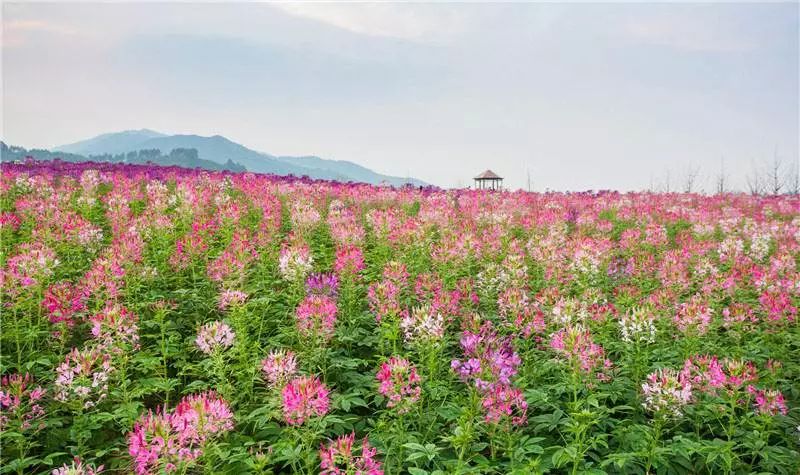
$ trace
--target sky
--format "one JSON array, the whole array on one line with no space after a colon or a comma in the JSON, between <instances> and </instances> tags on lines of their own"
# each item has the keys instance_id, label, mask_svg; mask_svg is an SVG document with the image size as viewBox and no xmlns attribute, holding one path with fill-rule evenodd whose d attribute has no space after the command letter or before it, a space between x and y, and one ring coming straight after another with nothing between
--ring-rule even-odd
<instances>
[{"instance_id":1,"label":"sky","mask_svg":"<svg viewBox=\"0 0 800 475\"><path fill-rule=\"evenodd\" d=\"M20 3L2 2L2 140L29 148L51 148L108 132L146 128L166 133L219 134L253 149L277 155L309 155L352 161L382 173L416 177L443 187L472 185L471 177L489 168L505 178L507 187L536 190L679 188L691 172L699 172L698 185L709 192L721 168L732 186L743 189L747 172L777 157L785 164L798 163L800 109L798 67L799 3L483 3Z\"/></svg>"}]
</instances>

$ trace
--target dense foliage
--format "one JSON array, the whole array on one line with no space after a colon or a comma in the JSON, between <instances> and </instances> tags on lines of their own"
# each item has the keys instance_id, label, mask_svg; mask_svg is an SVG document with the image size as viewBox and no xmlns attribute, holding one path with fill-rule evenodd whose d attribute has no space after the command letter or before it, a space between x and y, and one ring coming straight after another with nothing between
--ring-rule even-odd
<instances>
[{"instance_id":1,"label":"dense foliage","mask_svg":"<svg viewBox=\"0 0 800 475\"><path fill-rule=\"evenodd\" d=\"M800 334L797 310L800 299L800 201L797 197L705 196L682 194L546 194L398 189L264 176L130 165L33 162L2 165L0 192L2 304L1 473L326 473L330 474L573 473L798 473L800 469Z\"/></svg>"}]
</instances>

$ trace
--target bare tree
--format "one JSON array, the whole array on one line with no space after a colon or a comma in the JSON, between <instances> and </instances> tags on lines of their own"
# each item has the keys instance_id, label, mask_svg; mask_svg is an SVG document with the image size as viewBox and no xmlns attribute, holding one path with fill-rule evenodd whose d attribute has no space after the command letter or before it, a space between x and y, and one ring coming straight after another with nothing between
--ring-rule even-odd
<instances>
[{"instance_id":1,"label":"bare tree","mask_svg":"<svg viewBox=\"0 0 800 475\"><path fill-rule=\"evenodd\" d=\"M796 161L793 166L789 167L788 174L786 181L786 192L793 195L797 195L800 194L800 164Z\"/></svg>"},{"instance_id":2,"label":"bare tree","mask_svg":"<svg viewBox=\"0 0 800 475\"><path fill-rule=\"evenodd\" d=\"M749 173L745 177L747 187L750 194L755 195L759 195L764 193L765 187L765 181L760 170L754 161L751 165L751 169Z\"/></svg>"},{"instance_id":3,"label":"bare tree","mask_svg":"<svg viewBox=\"0 0 800 475\"><path fill-rule=\"evenodd\" d=\"M671 172L668 168L665 173L665 179L663 185L663 191L666 193L670 193L671 189L670 176Z\"/></svg>"},{"instance_id":4,"label":"bare tree","mask_svg":"<svg viewBox=\"0 0 800 475\"><path fill-rule=\"evenodd\" d=\"M772 161L768 168L767 183L767 190L773 195L779 195L786 183L787 176L784 170L783 163L777 152L777 148L776 146Z\"/></svg>"},{"instance_id":5,"label":"bare tree","mask_svg":"<svg viewBox=\"0 0 800 475\"><path fill-rule=\"evenodd\" d=\"M723 155L720 162L720 169L719 173L716 178L716 193L721 194L726 193L727 177L725 170L725 161Z\"/></svg>"},{"instance_id":6,"label":"bare tree","mask_svg":"<svg viewBox=\"0 0 800 475\"><path fill-rule=\"evenodd\" d=\"M683 191L686 193L692 193L694 190L694 186L699 175L699 167L689 165L685 171L683 177Z\"/></svg>"}]
</instances>

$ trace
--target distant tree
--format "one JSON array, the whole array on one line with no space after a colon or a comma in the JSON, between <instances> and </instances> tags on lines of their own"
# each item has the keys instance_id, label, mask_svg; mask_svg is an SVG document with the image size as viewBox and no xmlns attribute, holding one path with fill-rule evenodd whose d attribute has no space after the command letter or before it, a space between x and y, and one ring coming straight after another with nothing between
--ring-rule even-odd
<instances>
[{"instance_id":1,"label":"distant tree","mask_svg":"<svg viewBox=\"0 0 800 475\"><path fill-rule=\"evenodd\" d=\"M762 175L761 171L756 163L752 161L750 170L745 178L746 185L749 193L753 195L759 195L764 193L765 187L765 181Z\"/></svg>"},{"instance_id":2,"label":"distant tree","mask_svg":"<svg viewBox=\"0 0 800 475\"><path fill-rule=\"evenodd\" d=\"M725 160L723 155L720 161L720 169L715 181L716 193L721 194L725 193L727 190L727 176L725 170Z\"/></svg>"},{"instance_id":3,"label":"distant tree","mask_svg":"<svg viewBox=\"0 0 800 475\"><path fill-rule=\"evenodd\" d=\"M800 164L796 161L788 170L788 175L786 181L786 192L793 195L797 195L800 194Z\"/></svg>"},{"instance_id":4,"label":"distant tree","mask_svg":"<svg viewBox=\"0 0 800 475\"><path fill-rule=\"evenodd\" d=\"M699 175L699 167L689 165L684 173L683 180L683 193L690 193L694 192L694 187L696 183L697 178Z\"/></svg>"},{"instance_id":5,"label":"distant tree","mask_svg":"<svg viewBox=\"0 0 800 475\"><path fill-rule=\"evenodd\" d=\"M769 165L767 179L768 191L773 195L779 195L785 186L787 177L782 160L779 156L776 147L771 164Z\"/></svg>"}]
</instances>

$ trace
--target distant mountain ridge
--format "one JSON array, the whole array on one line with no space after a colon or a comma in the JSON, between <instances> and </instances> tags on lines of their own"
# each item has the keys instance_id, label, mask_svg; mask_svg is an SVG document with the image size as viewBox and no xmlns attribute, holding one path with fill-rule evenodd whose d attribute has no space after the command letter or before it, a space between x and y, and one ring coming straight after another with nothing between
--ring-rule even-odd
<instances>
[{"instance_id":1,"label":"distant mountain ridge","mask_svg":"<svg viewBox=\"0 0 800 475\"><path fill-rule=\"evenodd\" d=\"M178 166L186 168L200 168L213 171L219 171L226 170L236 172L242 172L247 171L245 167L231 161L221 164L207 160L199 159L196 149L173 149L167 154L162 154L160 150L154 149L123 153L86 156L79 154L64 152L53 152L43 149L27 149L20 147L6 144L0 140L0 160L5 161L21 161L29 157L40 161L57 159L69 162L82 162L89 161L136 164L144 164L151 163L163 166Z\"/></svg>"},{"instance_id":2,"label":"distant mountain ridge","mask_svg":"<svg viewBox=\"0 0 800 475\"><path fill-rule=\"evenodd\" d=\"M397 186L410 183L416 186L423 186L428 184L420 180L381 174L349 161L329 160L314 156L293 157L289 156L276 156L253 150L219 135L209 137L183 134L169 135L146 129L103 134L90 139L56 147L55 151L82 155L90 157L108 154L126 154L133 151L159 149L164 155L175 149L197 149L199 159L224 164L230 161L244 166L248 171L283 175L308 176L312 178L342 181L353 181L374 184L386 183Z\"/></svg>"}]
</instances>

